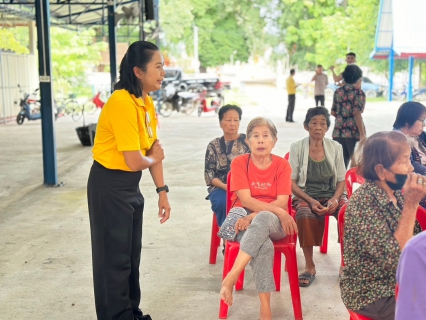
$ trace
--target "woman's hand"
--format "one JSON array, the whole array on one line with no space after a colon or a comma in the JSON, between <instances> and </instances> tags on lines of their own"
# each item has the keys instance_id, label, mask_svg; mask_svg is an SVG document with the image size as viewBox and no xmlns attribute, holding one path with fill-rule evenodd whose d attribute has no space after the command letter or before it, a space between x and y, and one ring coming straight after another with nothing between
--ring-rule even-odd
<instances>
[{"instance_id":1,"label":"woman's hand","mask_svg":"<svg viewBox=\"0 0 426 320\"><path fill-rule=\"evenodd\" d=\"M311 207L312 211L321 216L327 213L328 209L328 208L323 206L316 200L312 199L309 203L309 204Z\"/></svg>"},{"instance_id":2,"label":"woman's hand","mask_svg":"<svg viewBox=\"0 0 426 320\"><path fill-rule=\"evenodd\" d=\"M418 204L422 198L426 195L426 176L418 175L414 173L409 173L406 181L403 188L404 206L414 206L417 208Z\"/></svg>"},{"instance_id":3,"label":"woman's hand","mask_svg":"<svg viewBox=\"0 0 426 320\"><path fill-rule=\"evenodd\" d=\"M297 225L294 219L286 212L284 215L280 216L279 217L282 227L286 235L293 235L298 233Z\"/></svg>"},{"instance_id":4,"label":"woman's hand","mask_svg":"<svg viewBox=\"0 0 426 320\"><path fill-rule=\"evenodd\" d=\"M159 140L156 140L149 151L147 153L147 157L149 157L151 158L157 163L161 161L165 158L164 151L164 150L161 145Z\"/></svg>"},{"instance_id":5,"label":"woman's hand","mask_svg":"<svg viewBox=\"0 0 426 320\"><path fill-rule=\"evenodd\" d=\"M339 203L338 199L334 198L329 199L327 207L327 213L332 214L337 210Z\"/></svg>"},{"instance_id":6,"label":"woman's hand","mask_svg":"<svg viewBox=\"0 0 426 320\"><path fill-rule=\"evenodd\" d=\"M234 228L235 228L236 233L237 235L239 231L242 231L247 230L247 229L251 223L251 219L247 216L246 217L240 218L239 218L235 224Z\"/></svg>"},{"instance_id":7,"label":"woman's hand","mask_svg":"<svg viewBox=\"0 0 426 320\"><path fill-rule=\"evenodd\" d=\"M159 193L159 198L158 205L159 209L158 216L160 219L160 223L162 224L168 220L170 216L171 208L168 200L167 193L164 191L163 191Z\"/></svg>"}]
</instances>

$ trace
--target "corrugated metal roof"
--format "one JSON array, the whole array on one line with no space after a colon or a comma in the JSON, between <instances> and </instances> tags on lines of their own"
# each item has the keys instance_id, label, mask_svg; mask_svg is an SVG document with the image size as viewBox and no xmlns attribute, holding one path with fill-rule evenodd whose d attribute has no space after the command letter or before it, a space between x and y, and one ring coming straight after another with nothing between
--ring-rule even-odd
<instances>
[{"instance_id":1,"label":"corrugated metal roof","mask_svg":"<svg viewBox=\"0 0 426 320\"><path fill-rule=\"evenodd\" d=\"M49 0L50 6L51 24L70 27L100 25L104 25L108 24L107 0ZM9 17L18 17L23 20L35 20L35 2L40 0L0 0L0 13L4 21ZM116 14L123 15L123 6L128 7L138 5L139 0L116 0Z\"/></svg>"},{"instance_id":2,"label":"corrugated metal roof","mask_svg":"<svg viewBox=\"0 0 426 320\"><path fill-rule=\"evenodd\" d=\"M387 59L393 47L395 54L395 59L406 59L410 56L420 59L426 59L426 37L422 36L422 31L426 29L426 21L425 17L426 9L426 0L381 0L380 5L376 32L375 47L374 51L371 53L370 58L377 59Z\"/></svg>"}]
</instances>

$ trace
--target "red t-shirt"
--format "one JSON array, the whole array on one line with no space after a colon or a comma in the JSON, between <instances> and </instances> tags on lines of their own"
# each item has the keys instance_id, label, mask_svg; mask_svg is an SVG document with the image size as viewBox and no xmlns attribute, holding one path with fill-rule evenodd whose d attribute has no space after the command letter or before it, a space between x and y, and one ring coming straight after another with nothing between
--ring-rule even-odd
<instances>
[{"instance_id":1,"label":"red t-shirt","mask_svg":"<svg viewBox=\"0 0 426 320\"><path fill-rule=\"evenodd\" d=\"M266 170L257 169L248 153L237 157L231 162L231 184L230 191L233 192L231 199L231 205L234 204L234 207L243 207L240 201L237 197L236 191L243 189L250 189L251 195L254 198L261 201L269 203L275 201L278 195L287 195L291 196L292 192L291 187L291 168L289 162L285 159L275 155L272 155L272 163Z\"/></svg>"}]
</instances>

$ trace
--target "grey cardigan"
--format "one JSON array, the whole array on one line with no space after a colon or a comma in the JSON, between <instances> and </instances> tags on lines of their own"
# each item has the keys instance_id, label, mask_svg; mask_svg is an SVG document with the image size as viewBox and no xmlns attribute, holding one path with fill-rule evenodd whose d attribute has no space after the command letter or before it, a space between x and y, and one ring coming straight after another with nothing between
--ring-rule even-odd
<instances>
[{"instance_id":1,"label":"grey cardigan","mask_svg":"<svg viewBox=\"0 0 426 320\"><path fill-rule=\"evenodd\" d=\"M304 190L307 178L307 172L309 156L309 136L292 144L290 148L290 157L289 161L292 169L291 179L297 181L297 185L303 190ZM334 188L336 188L337 183L345 180L346 169L344 163L342 146L337 142L327 138L323 138L323 144L326 158L335 172L333 182Z\"/></svg>"}]
</instances>

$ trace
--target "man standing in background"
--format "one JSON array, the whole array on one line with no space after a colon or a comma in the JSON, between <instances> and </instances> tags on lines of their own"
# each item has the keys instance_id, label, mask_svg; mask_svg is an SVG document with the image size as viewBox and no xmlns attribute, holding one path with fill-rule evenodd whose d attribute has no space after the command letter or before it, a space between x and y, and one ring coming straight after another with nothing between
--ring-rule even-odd
<instances>
[{"instance_id":1,"label":"man standing in background","mask_svg":"<svg viewBox=\"0 0 426 320\"><path fill-rule=\"evenodd\" d=\"M320 106L324 107L325 101L325 90L328 84L328 79L327 75L323 73L323 69L322 65L318 65L316 71L316 73L313 77L311 81L315 81L315 87L314 91L315 99L315 106L317 107L320 102Z\"/></svg>"},{"instance_id":2,"label":"man standing in background","mask_svg":"<svg viewBox=\"0 0 426 320\"><path fill-rule=\"evenodd\" d=\"M296 97L295 95L297 86L294 79L295 72L294 68L290 70L290 76L287 78L286 82L286 86L288 94L288 104L286 116L286 122L295 122L293 119L293 114L295 106L295 101Z\"/></svg>"},{"instance_id":3,"label":"man standing in background","mask_svg":"<svg viewBox=\"0 0 426 320\"><path fill-rule=\"evenodd\" d=\"M350 52L346 54L346 59L347 65L357 64L356 63L356 54L352 52ZM334 70L334 66L330 66L330 70L331 70L333 75L333 79L336 84L341 82L343 80L342 73L341 73L338 75L336 75Z\"/></svg>"}]
</instances>

